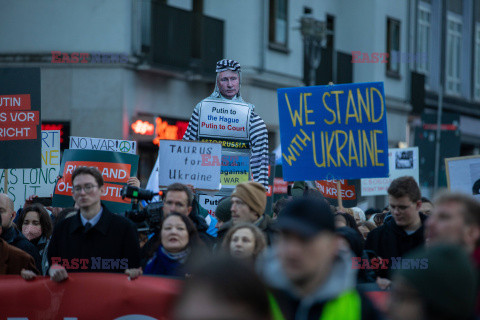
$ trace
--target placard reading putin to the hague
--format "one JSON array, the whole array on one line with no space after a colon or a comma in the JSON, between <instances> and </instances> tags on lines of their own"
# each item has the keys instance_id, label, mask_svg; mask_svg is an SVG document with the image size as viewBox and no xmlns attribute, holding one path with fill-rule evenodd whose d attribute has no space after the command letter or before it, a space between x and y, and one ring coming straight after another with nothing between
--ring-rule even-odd
<instances>
[{"instance_id":1,"label":"placard reading putin to the hague","mask_svg":"<svg viewBox=\"0 0 480 320\"><path fill-rule=\"evenodd\" d=\"M4 170L0 168L0 193L6 193L11 197L14 202L14 208L17 210L24 205L26 198L32 195L36 195L40 197L49 197L53 194L57 177L60 169L60 130L41 130L42 149L41 150L42 168L16 169L8 169L8 191L4 192Z\"/></svg>"},{"instance_id":2,"label":"placard reading putin to the hague","mask_svg":"<svg viewBox=\"0 0 480 320\"><path fill-rule=\"evenodd\" d=\"M222 145L215 143L211 143L169 140L160 140L159 151L159 165L158 178L159 186L165 187L175 182L191 185L196 189L211 190L220 190L220 173L222 154Z\"/></svg>"},{"instance_id":3,"label":"placard reading putin to the hague","mask_svg":"<svg viewBox=\"0 0 480 320\"><path fill-rule=\"evenodd\" d=\"M249 148L249 133L248 126L250 115L250 109L246 103L234 102L225 102L214 100L204 100L200 109L198 129L200 141L208 142L221 143L223 147L242 149Z\"/></svg>"},{"instance_id":4,"label":"placard reading putin to the hague","mask_svg":"<svg viewBox=\"0 0 480 320\"><path fill-rule=\"evenodd\" d=\"M122 214L127 210L131 209L130 199L126 198L122 200L120 192L122 188L126 185L129 178L137 175L137 171L139 156L137 155L126 154L115 152L100 151L80 150L70 150L68 149L64 151L60 172L62 172L62 176L57 183L53 199L53 207L71 207L74 203L72 196L72 173L77 167L84 166L97 168L101 173L104 180L104 191L101 197L102 201L112 212Z\"/></svg>"},{"instance_id":5,"label":"placard reading putin to the hague","mask_svg":"<svg viewBox=\"0 0 480 320\"><path fill-rule=\"evenodd\" d=\"M41 132L40 119L41 103L40 68L0 68L0 168L41 168Z\"/></svg>"},{"instance_id":6,"label":"placard reading putin to the hague","mask_svg":"<svg viewBox=\"0 0 480 320\"><path fill-rule=\"evenodd\" d=\"M388 142L385 99L383 83L379 82L277 89L284 179L287 181L306 180L349 179L383 177L388 177Z\"/></svg>"}]
</instances>

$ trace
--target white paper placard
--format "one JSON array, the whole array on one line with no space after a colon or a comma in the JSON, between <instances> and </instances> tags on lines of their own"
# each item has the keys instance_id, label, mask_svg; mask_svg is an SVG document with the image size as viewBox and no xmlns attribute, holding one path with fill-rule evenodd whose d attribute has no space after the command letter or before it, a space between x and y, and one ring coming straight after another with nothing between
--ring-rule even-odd
<instances>
[{"instance_id":1,"label":"white paper placard","mask_svg":"<svg viewBox=\"0 0 480 320\"><path fill-rule=\"evenodd\" d=\"M222 151L221 144L185 141L165 140L160 140L159 153L159 186L165 187L175 182L190 185L197 189L212 190L220 190L220 184L221 153Z\"/></svg>"},{"instance_id":2,"label":"white paper placard","mask_svg":"<svg viewBox=\"0 0 480 320\"><path fill-rule=\"evenodd\" d=\"M71 136L70 139L69 149L95 150L104 151L109 151L125 153L132 154L136 154L136 141L123 140L109 139L100 138L80 137Z\"/></svg>"},{"instance_id":3,"label":"white paper placard","mask_svg":"<svg viewBox=\"0 0 480 320\"><path fill-rule=\"evenodd\" d=\"M462 192L471 195L480 200L480 154L475 156L471 156L451 158L445 158L447 182L449 190L453 192Z\"/></svg>"},{"instance_id":4,"label":"white paper placard","mask_svg":"<svg viewBox=\"0 0 480 320\"><path fill-rule=\"evenodd\" d=\"M419 166L418 162L419 160L418 147L413 147L411 148L389 148L389 168L390 170L388 178L383 178L361 179L361 192L362 196L387 195L388 188L392 181L397 178L403 176L413 176L415 180L419 185Z\"/></svg>"},{"instance_id":5,"label":"white paper placard","mask_svg":"<svg viewBox=\"0 0 480 320\"><path fill-rule=\"evenodd\" d=\"M199 205L206 210L207 210L210 215L215 216L215 211L221 199L225 197L226 196L221 196L213 195L215 196L205 195L200 195L198 196L199 200Z\"/></svg>"}]
</instances>

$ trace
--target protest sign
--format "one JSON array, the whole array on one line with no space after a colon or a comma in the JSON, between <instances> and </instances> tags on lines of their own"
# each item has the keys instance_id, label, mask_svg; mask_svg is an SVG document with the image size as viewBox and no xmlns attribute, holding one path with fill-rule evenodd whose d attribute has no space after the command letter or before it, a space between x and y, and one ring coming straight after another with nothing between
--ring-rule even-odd
<instances>
[{"instance_id":1,"label":"protest sign","mask_svg":"<svg viewBox=\"0 0 480 320\"><path fill-rule=\"evenodd\" d=\"M222 155L221 170L220 168L221 175L221 179L222 187L228 187L233 188L239 183L246 182L249 180L250 164L250 160L249 156L236 155L232 155L225 153Z\"/></svg>"},{"instance_id":2,"label":"protest sign","mask_svg":"<svg viewBox=\"0 0 480 320\"><path fill-rule=\"evenodd\" d=\"M4 189L4 170L1 170L0 187L0 193L6 193L11 197L14 202L14 208L17 210L24 205L26 198L32 195L36 195L40 197L49 197L53 194L56 181L60 167L60 132L57 130L42 130L41 133L42 148L41 152L42 168L18 169L8 169L8 193Z\"/></svg>"},{"instance_id":3,"label":"protest sign","mask_svg":"<svg viewBox=\"0 0 480 320\"><path fill-rule=\"evenodd\" d=\"M199 205L206 210L207 210L210 215L215 216L215 211L221 199L222 199L226 196L222 195L212 195L214 196L200 194L198 197Z\"/></svg>"},{"instance_id":4,"label":"protest sign","mask_svg":"<svg viewBox=\"0 0 480 320\"><path fill-rule=\"evenodd\" d=\"M315 181L315 185L329 203L334 206L339 206L338 202L337 181L341 182L340 183L341 189L341 195L343 207L347 208L356 206L358 201L359 180L340 180L325 180Z\"/></svg>"},{"instance_id":5,"label":"protest sign","mask_svg":"<svg viewBox=\"0 0 480 320\"><path fill-rule=\"evenodd\" d=\"M472 195L476 198L480 200L480 155L473 156L469 156L449 158L445 159L447 182L449 190L453 192L460 192Z\"/></svg>"},{"instance_id":6,"label":"protest sign","mask_svg":"<svg viewBox=\"0 0 480 320\"><path fill-rule=\"evenodd\" d=\"M59 180L56 186L53 201L53 206L58 207L71 207L74 203L72 196L72 174L76 167L84 166L97 168L101 173L104 180L104 191L101 198L103 203L113 212L118 213L122 213L127 210L131 209L130 199L122 200L120 193L121 190L131 176L136 176L139 157L137 155L125 154L116 152L81 150L71 150L69 149L64 151L60 172L62 172L62 176Z\"/></svg>"},{"instance_id":7,"label":"protest sign","mask_svg":"<svg viewBox=\"0 0 480 320\"><path fill-rule=\"evenodd\" d=\"M222 143L222 147L244 149L249 147L249 127L250 109L247 103L226 101L210 100L202 100L200 109L198 130L199 134L199 140L206 142L215 142Z\"/></svg>"},{"instance_id":8,"label":"protest sign","mask_svg":"<svg viewBox=\"0 0 480 320\"><path fill-rule=\"evenodd\" d=\"M48 277L38 277L33 281L25 281L18 275L0 275L0 295L2 299L2 319L28 319L32 320L49 319L76 319L80 320L91 319L114 320L157 320L170 318L173 306L181 290L182 282L171 278L147 276L144 275L131 282L125 274L103 273L69 273L69 279L60 284L53 281Z\"/></svg>"},{"instance_id":9,"label":"protest sign","mask_svg":"<svg viewBox=\"0 0 480 320\"><path fill-rule=\"evenodd\" d=\"M80 137L70 136L70 142L69 149L95 150L103 151L122 152L120 153L136 154L136 142L134 141L123 140L109 139L100 138Z\"/></svg>"},{"instance_id":10,"label":"protest sign","mask_svg":"<svg viewBox=\"0 0 480 320\"><path fill-rule=\"evenodd\" d=\"M222 148L220 144L198 142L167 140L160 140L159 153L159 179L158 177L159 186L165 187L175 182L191 185L196 189L205 190L220 190L220 184L221 150Z\"/></svg>"},{"instance_id":11,"label":"protest sign","mask_svg":"<svg viewBox=\"0 0 480 320\"><path fill-rule=\"evenodd\" d=\"M0 163L0 167L8 169L15 168L41 168L41 134L40 119L41 103L40 68L2 68L0 71L0 148L1 152Z\"/></svg>"},{"instance_id":12,"label":"protest sign","mask_svg":"<svg viewBox=\"0 0 480 320\"><path fill-rule=\"evenodd\" d=\"M367 83L277 89L278 100L283 168L284 179L288 181L308 180L349 179L383 177L388 177L388 147L385 97L382 82Z\"/></svg>"},{"instance_id":13,"label":"protest sign","mask_svg":"<svg viewBox=\"0 0 480 320\"><path fill-rule=\"evenodd\" d=\"M392 181L397 178L403 176L412 176L419 185L419 154L418 147L414 147L412 148L401 148L403 149L393 148L389 149L388 155L389 161L389 178L371 179L361 179L361 192L362 196L387 195L388 188Z\"/></svg>"}]
</instances>

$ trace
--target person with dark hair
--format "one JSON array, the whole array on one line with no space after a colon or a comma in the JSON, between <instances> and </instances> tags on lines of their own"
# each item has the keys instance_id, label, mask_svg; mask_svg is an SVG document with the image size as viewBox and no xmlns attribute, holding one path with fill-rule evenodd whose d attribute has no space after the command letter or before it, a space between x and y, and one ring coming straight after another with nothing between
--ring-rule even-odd
<instances>
[{"instance_id":1,"label":"person with dark hair","mask_svg":"<svg viewBox=\"0 0 480 320\"><path fill-rule=\"evenodd\" d=\"M163 220L160 227L160 234L155 244L150 251L151 259L147 264L144 270L145 274L185 277L186 272L184 266L192 252L192 248L200 245L200 240L196 229L192 221L186 216L180 213L174 212L170 212Z\"/></svg>"},{"instance_id":2,"label":"person with dark hair","mask_svg":"<svg viewBox=\"0 0 480 320\"><path fill-rule=\"evenodd\" d=\"M373 220L377 228L383 225L385 221L384 221L386 217L389 212L386 213L384 212L380 213L378 213L373 216ZM391 217L390 215L389 217Z\"/></svg>"},{"instance_id":3,"label":"person with dark hair","mask_svg":"<svg viewBox=\"0 0 480 320\"><path fill-rule=\"evenodd\" d=\"M326 202L318 199L305 197L296 199L289 202L278 219L278 225L280 232L276 246L268 250L258 261L258 270L268 286L272 295L271 304L275 319L379 319L380 316L368 299L356 289L356 276L355 271L352 267L352 256L349 250L340 250L340 239L335 233L335 227L334 216Z\"/></svg>"},{"instance_id":4,"label":"person with dark hair","mask_svg":"<svg viewBox=\"0 0 480 320\"><path fill-rule=\"evenodd\" d=\"M410 251L424 244L424 228L423 223L426 219L426 216L419 212L421 205L421 195L420 188L412 176L403 176L392 181L388 189L388 196L392 217L392 219L386 222L381 226L371 231L368 236L366 242L365 249L374 251L376 255L384 259L389 259L387 269L380 269L378 273L377 283L381 289L388 288L391 284L389 270L392 262L392 258L398 259Z\"/></svg>"},{"instance_id":5,"label":"person with dark hair","mask_svg":"<svg viewBox=\"0 0 480 320\"><path fill-rule=\"evenodd\" d=\"M217 224L217 228L219 229L227 222L231 219L231 198L229 197L223 197L219 202L215 211L215 216L218 220Z\"/></svg>"},{"instance_id":6,"label":"person with dark hair","mask_svg":"<svg viewBox=\"0 0 480 320\"><path fill-rule=\"evenodd\" d=\"M367 221L369 220L371 216L377 213L380 213L381 211L377 209L373 208L370 208L365 211L365 216Z\"/></svg>"},{"instance_id":7,"label":"person with dark hair","mask_svg":"<svg viewBox=\"0 0 480 320\"><path fill-rule=\"evenodd\" d=\"M167 189L164 194L163 216L166 216L172 212L180 213L188 217L193 223L199 234L199 236L206 245L211 249L215 243L215 238L207 233L209 226L205 220L197 211L197 207L194 203L194 197L190 188L184 184L178 183L173 183L167 187Z\"/></svg>"},{"instance_id":8,"label":"person with dark hair","mask_svg":"<svg viewBox=\"0 0 480 320\"><path fill-rule=\"evenodd\" d=\"M403 268L397 270L394 274L389 306L389 320L422 320L426 319L445 320L466 320L475 319L474 312L476 289L476 279L474 269L465 251L460 247L450 244L437 244L429 248L416 249L405 257L411 261L418 261L417 267Z\"/></svg>"},{"instance_id":9,"label":"person with dark hair","mask_svg":"<svg viewBox=\"0 0 480 320\"><path fill-rule=\"evenodd\" d=\"M348 227L351 228L360 234L361 234L358 228L354 218L353 216L347 213L341 212L337 212L335 215L335 224L336 228L344 227Z\"/></svg>"},{"instance_id":10,"label":"person with dark hair","mask_svg":"<svg viewBox=\"0 0 480 320\"><path fill-rule=\"evenodd\" d=\"M289 199L285 198L280 198L282 199L277 200L274 205L273 208L273 212L272 217L273 219L277 219L281 211L286 205L288 203Z\"/></svg>"},{"instance_id":11,"label":"person with dark hair","mask_svg":"<svg viewBox=\"0 0 480 320\"><path fill-rule=\"evenodd\" d=\"M218 319L226 320L230 319L267 320L273 319L270 309L268 293L262 282L251 268L231 257L224 255L219 255L209 259L202 258L200 263L192 268L192 277L187 279L175 306L172 319L179 320Z\"/></svg>"},{"instance_id":12,"label":"person with dark hair","mask_svg":"<svg viewBox=\"0 0 480 320\"><path fill-rule=\"evenodd\" d=\"M15 275L19 275L23 272L28 271L34 274L39 272L35 266L35 262L32 256L21 250L9 244L4 240L0 237L0 275L9 274ZM1 236L3 230L2 223L3 219L0 213L0 236Z\"/></svg>"},{"instance_id":13,"label":"person with dark hair","mask_svg":"<svg viewBox=\"0 0 480 320\"><path fill-rule=\"evenodd\" d=\"M223 241L223 249L232 256L241 260L250 261L252 265L254 264L256 259L259 255L266 247L266 241L264 235L259 228L252 224L248 223L239 223L232 227L227 233Z\"/></svg>"},{"instance_id":14,"label":"person with dark hair","mask_svg":"<svg viewBox=\"0 0 480 320\"><path fill-rule=\"evenodd\" d=\"M105 192L104 182L101 174L96 168L88 167L77 167L72 174L72 194L79 211L72 217L60 221L53 231L48 250L48 256L50 264L49 274L52 280L59 282L68 278L67 269L71 272L123 272L134 278L139 272L140 262L139 246L137 233L134 224L124 217L110 212L101 202L101 197ZM111 264L103 261L112 262Z\"/></svg>"},{"instance_id":15,"label":"person with dark hair","mask_svg":"<svg viewBox=\"0 0 480 320\"><path fill-rule=\"evenodd\" d=\"M22 232L22 233L30 242L36 246L42 259L42 267L41 271L42 275L45 275L48 269L48 263L47 250L52 232L52 222L50 216L42 204L37 203L30 205L23 208L22 212L18 219L17 226Z\"/></svg>"},{"instance_id":16,"label":"person with dark hair","mask_svg":"<svg viewBox=\"0 0 480 320\"><path fill-rule=\"evenodd\" d=\"M434 207L432 203L428 198L424 197L421 198L422 204L420 209L421 210L419 211L428 216L430 216L434 209Z\"/></svg>"},{"instance_id":17,"label":"person with dark hair","mask_svg":"<svg viewBox=\"0 0 480 320\"><path fill-rule=\"evenodd\" d=\"M362 223L358 224L358 229L360 232L363 238L366 240L368 235L372 230L376 228L376 225L373 223L369 221L364 221L366 222L360 222Z\"/></svg>"},{"instance_id":18,"label":"person with dark hair","mask_svg":"<svg viewBox=\"0 0 480 320\"><path fill-rule=\"evenodd\" d=\"M38 270L42 269L42 260L40 255L36 246L29 241L15 226L13 222L16 216L16 212L14 209L14 202L6 194L0 193L0 214L2 217L2 227L3 231L0 237L8 244L12 245L32 256L35 262L35 264Z\"/></svg>"}]
</instances>

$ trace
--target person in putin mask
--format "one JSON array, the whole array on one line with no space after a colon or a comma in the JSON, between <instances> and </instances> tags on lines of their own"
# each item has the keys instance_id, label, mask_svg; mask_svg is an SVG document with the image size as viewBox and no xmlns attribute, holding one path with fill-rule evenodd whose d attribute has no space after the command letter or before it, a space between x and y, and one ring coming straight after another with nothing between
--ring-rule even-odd
<instances>
[{"instance_id":1,"label":"person in putin mask","mask_svg":"<svg viewBox=\"0 0 480 320\"><path fill-rule=\"evenodd\" d=\"M222 226L218 233L218 237L222 240L230 228L235 225L242 222L251 223L258 227L265 235L268 245L271 245L277 232L274 226L275 221L265 214L264 213L266 206L266 190L260 183L249 181L237 185L234 191L231 195L231 210L232 216L231 220Z\"/></svg>"},{"instance_id":2,"label":"person in putin mask","mask_svg":"<svg viewBox=\"0 0 480 320\"><path fill-rule=\"evenodd\" d=\"M64 281L68 276L66 266L70 272L124 272L134 279L141 274L140 265L140 253L137 233L134 224L124 217L111 212L101 202L101 197L105 192L104 182L101 174L96 168L86 167L77 167L72 174L73 198L79 209L76 214L61 221L55 228L52 235L48 251L48 256L50 264L49 274L54 281ZM108 269L103 269L103 259L121 262L115 266L109 266ZM73 267L73 262L83 260L89 262L81 265L77 268ZM102 260L99 266L94 263L93 259Z\"/></svg>"}]
</instances>

